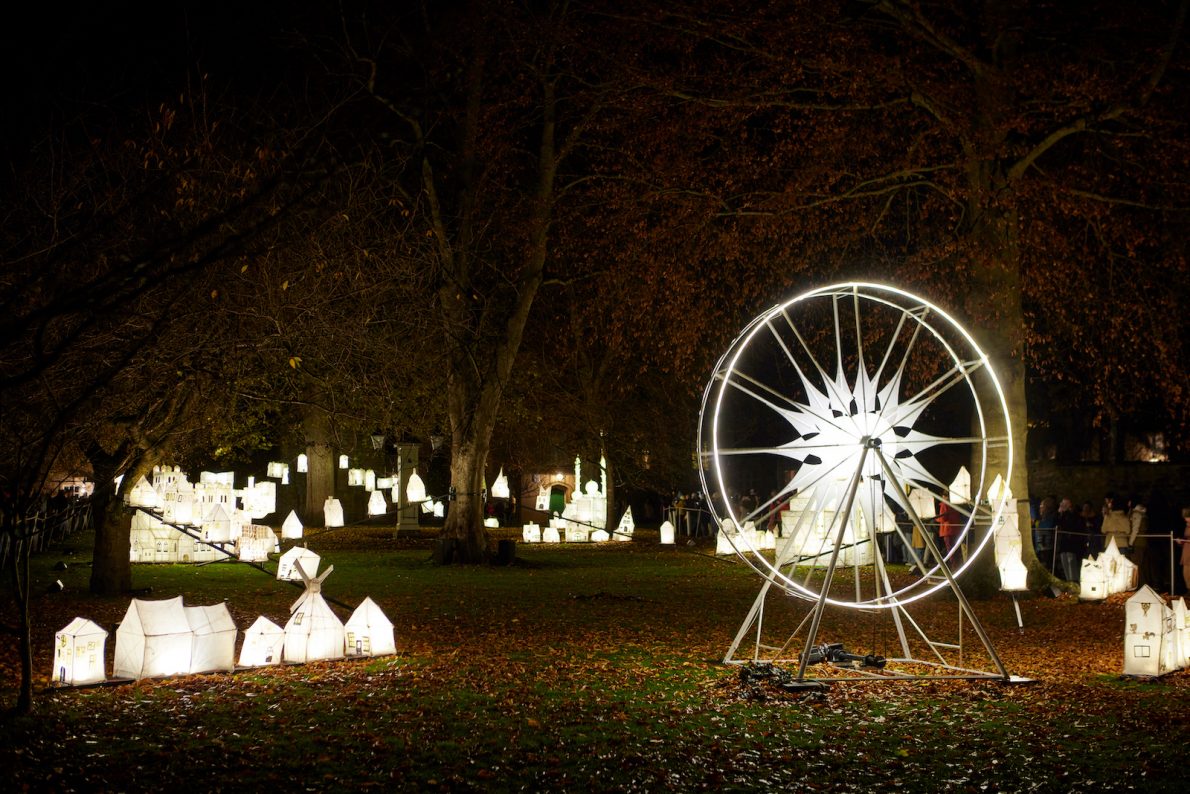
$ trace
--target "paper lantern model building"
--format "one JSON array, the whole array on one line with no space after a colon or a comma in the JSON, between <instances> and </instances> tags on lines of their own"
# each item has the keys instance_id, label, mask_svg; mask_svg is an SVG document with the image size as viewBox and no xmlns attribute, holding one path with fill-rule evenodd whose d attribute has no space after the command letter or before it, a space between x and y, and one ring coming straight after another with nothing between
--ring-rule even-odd
<instances>
[{"instance_id":1,"label":"paper lantern model building","mask_svg":"<svg viewBox=\"0 0 1190 794\"><path fill-rule=\"evenodd\" d=\"M140 678L185 674L189 672L193 634L183 606L182 596L165 600L147 600L133 599L123 619L117 628L113 675L117 678Z\"/></svg>"},{"instance_id":2,"label":"paper lantern model building","mask_svg":"<svg viewBox=\"0 0 1190 794\"><path fill-rule=\"evenodd\" d=\"M500 499L506 499L510 498L510 491L508 481L501 467L491 489L491 494L493 498Z\"/></svg>"},{"instance_id":3,"label":"paper lantern model building","mask_svg":"<svg viewBox=\"0 0 1190 794\"><path fill-rule=\"evenodd\" d=\"M379 490L372 490L369 499L367 510L368 514L372 516L383 515L387 513L388 507L383 491Z\"/></svg>"},{"instance_id":4,"label":"paper lantern model building","mask_svg":"<svg viewBox=\"0 0 1190 794\"><path fill-rule=\"evenodd\" d=\"M55 634L54 671L52 677L53 682L60 685L84 685L104 681L105 649L108 632L93 621L77 617Z\"/></svg>"},{"instance_id":5,"label":"paper lantern model building","mask_svg":"<svg viewBox=\"0 0 1190 794\"><path fill-rule=\"evenodd\" d=\"M127 504L134 507L143 507L153 509L159 509L163 506L160 496L155 489L151 486L146 478L142 476L133 486L126 495Z\"/></svg>"},{"instance_id":6,"label":"paper lantern model building","mask_svg":"<svg viewBox=\"0 0 1190 794\"><path fill-rule=\"evenodd\" d=\"M601 530L596 530L590 533L589 538L590 542L606 542L610 540L610 534L605 530L599 529Z\"/></svg>"},{"instance_id":7,"label":"paper lantern model building","mask_svg":"<svg viewBox=\"0 0 1190 794\"><path fill-rule=\"evenodd\" d=\"M281 528L282 532L281 537L284 539L302 539L304 528L299 518L294 510L292 509L282 524Z\"/></svg>"},{"instance_id":8,"label":"paper lantern model building","mask_svg":"<svg viewBox=\"0 0 1190 794\"><path fill-rule=\"evenodd\" d=\"M365 473L363 469L355 468L348 470L347 485L353 487L359 487L364 485L365 481Z\"/></svg>"},{"instance_id":9,"label":"paper lantern model building","mask_svg":"<svg viewBox=\"0 0 1190 794\"><path fill-rule=\"evenodd\" d=\"M556 527L550 525L542 529L542 542L547 543L561 543L561 538L560 533Z\"/></svg>"},{"instance_id":10,"label":"paper lantern model building","mask_svg":"<svg viewBox=\"0 0 1190 794\"><path fill-rule=\"evenodd\" d=\"M344 626L345 638L345 652L348 657L360 657L388 655L396 653L393 625L378 606L370 597L366 597L353 613Z\"/></svg>"},{"instance_id":11,"label":"paper lantern model building","mask_svg":"<svg viewBox=\"0 0 1190 794\"><path fill-rule=\"evenodd\" d=\"M742 541L738 540L738 532L734 522L729 518L725 518L722 522L720 529L717 535L716 549L715 553L718 555L732 555L736 553L736 545L742 545Z\"/></svg>"},{"instance_id":12,"label":"paper lantern model building","mask_svg":"<svg viewBox=\"0 0 1190 794\"><path fill-rule=\"evenodd\" d=\"M542 541L542 531L541 526L533 522L523 525L522 535L523 541L527 543L537 543Z\"/></svg>"},{"instance_id":13,"label":"paper lantern model building","mask_svg":"<svg viewBox=\"0 0 1190 794\"><path fill-rule=\"evenodd\" d=\"M245 633L239 661L240 667L256 667L280 663L282 659L285 631L266 617L260 616Z\"/></svg>"},{"instance_id":14,"label":"paper lantern model building","mask_svg":"<svg viewBox=\"0 0 1190 794\"><path fill-rule=\"evenodd\" d=\"M1106 599L1108 591L1108 582L1105 570L1096 558L1088 557L1082 561L1080 573L1080 586L1079 599L1085 601L1097 601Z\"/></svg>"},{"instance_id":15,"label":"paper lantern model building","mask_svg":"<svg viewBox=\"0 0 1190 794\"><path fill-rule=\"evenodd\" d=\"M296 471L299 473L308 473L308 456L304 453L300 453L296 459Z\"/></svg>"},{"instance_id":16,"label":"paper lantern model building","mask_svg":"<svg viewBox=\"0 0 1190 794\"><path fill-rule=\"evenodd\" d=\"M306 587L305 592L291 607L291 615L285 627L284 659L288 662L304 662L320 660L339 659L344 657L345 636L343 623L332 610L321 593L321 585L333 570L333 565L317 576L312 576L304 570L303 563L299 559L295 565Z\"/></svg>"},{"instance_id":17,"label":"paper lantern model building","mask_svg":"<svg viewBox=\"0 0 1190 794\"><path fill-rule=\"evenodd\" d=\"M1125 603L1124 674L1133 676L1156 677L1174 671L1178 666L1176 662L1177 642L1173 611L1156 592L1146 585L1141 588Z\"/></svg>"},{"instance_id":18,"label":"paper lantern model building","mask_svg":"<svg viewBox=\"0 0 1190 794\"><path fill-rule=\"evenodd\" d=\"M303 581L296 565L297 561L301 560L303 569L307 571L318 571L320 556L315 552L305 547L295 546L282 554L278 562L276 579L286 581Z\"/></svg>"},{"instance_id":19,"label":"paper lantern model building","mask_svg":"<svg viewBox=\"0 0 1190 794\"><path fill-rule=\"evenodd\" d=\"M230 672L234 669L236 640L238 631L225 603L215 605L187 607L183 608L192 636L188 673L199 673L223 671Z\"/></svg>"},{"instance_id":20,"label":"paper lantern model building","mask_svg":"<svg viewBox=\"0 0 1190 794\"><path fill-rule=\"evenodd\" d=\"M499 519L495 517L489 517L484 519L484 526L487 528L499 528L500 524Z\"/></svg>"},{"instance_id":21,"label":"paper lantern model building","mask_svg":"<svg viewBox=\"0 0 1190 794\"><path fill-rule=\"evenodd\" d=\"M675 527L670 521L666 520L660 527L660 544L671 545L675 543Z\"/></svg>"},{"instance_id":22,"label":"paper lantern model building","mask_svg":"<svg viewBox=\"0 0 1190 794\"><path fill-rule=\"evenodd\" d=\"M631 507L627 508L618 525L614 536L615 540L623 542L631 541L635 529L635 525L631 509Z\"/></svg>"},{"instance_id":23,"label":"paper lantern model building","mask_svg":"<svg viewBox=\"0 0 1190 794\"><path fill-rule=\"evenodd\" d=\"M342 527L344 524L344 515L343 508L340 501L334 497L328 496L324 503L324 526L328 528L337 527Z\"/></svg>"}]
</instances>

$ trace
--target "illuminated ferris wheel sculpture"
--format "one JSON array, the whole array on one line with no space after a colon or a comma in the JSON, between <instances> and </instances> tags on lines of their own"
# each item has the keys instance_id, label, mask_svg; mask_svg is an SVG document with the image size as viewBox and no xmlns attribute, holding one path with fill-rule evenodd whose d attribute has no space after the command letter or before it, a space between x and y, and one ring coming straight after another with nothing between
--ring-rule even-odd
<instances>
[{"instance_id":1,"label":"illuminated ferris wheel sculpture","mask_svg":"<svg viewBox=\"0 0 1190 794\"><path fill-rule=\"evenodd\" d=\"M726 656L727 663L798 661L798 680L825 681L846 678L1010 678L956 581L991 539L1005 502L981 500L997 477L1008 483L1013 460L1005 396L988 360L968 332L936 305L904 291L879 284L850 282L813 290L776 306L752 320L720 360L704 393L699 436L703 485L724 540L765 579L762 589ZM984 646L994 672L971 669L951 658L962 644L933 642L905 607L945 588L956 594L960 624L970 625ZM892 616L900 651L894 659L849 653L837 645L816 644L824 616L848 609ZM773 645L763 641L766 597L782 593L812 605L791 636ZM889 536L899 538L919 576L890 572L885 556ZM942 510L952 510L960 532L947 550L931 532ZM962 479L960 465L974 465L975 479L964 487ZM817 678L806 674L811 665L829 672ZM862 658L883 662L863 670Z\"/></svg>"}]
</instances>

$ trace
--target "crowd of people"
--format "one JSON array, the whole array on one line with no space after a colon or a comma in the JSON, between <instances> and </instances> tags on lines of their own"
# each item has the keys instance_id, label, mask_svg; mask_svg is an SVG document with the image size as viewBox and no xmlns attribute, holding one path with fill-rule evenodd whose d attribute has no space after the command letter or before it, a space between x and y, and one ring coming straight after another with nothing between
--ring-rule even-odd
<instances>
[{"instance_id":1,"label":"crowd of people","mask_svg":"<svg viewBox=\"0 0 1190 794\"><path fill-rule=\"evenodd\" d=\"M1034 550L1039 560L1057 576L1076 583L1079 579L1083 560L1103 552L1113 537L1120 552L1138 566L1139 584L1149 584L1160 591L1177 592L1190 591L1190 506L1172 515L1158 506L1153 510L1139 496L1122 497L1110 492L1098 507L1090 500L1077 505L1073 499L1048 496L1039 501L1031 529ZM673 492L666 507L666 515L680 533L694 537L715 535L714 519L700 492ZM750 515L760 507L770 507L759 512L758 525L780 533L780 510L788 506L772 494L764 502L755 490L727 496L735 515ZM926 524L941 547L948 552L956 541L964 523L953 507L943 505L939 515L931 517ZM886 533L883 555L887 562L910 562L911 556L895 538L895 533ZM926 545L916 527L912 527L912 544L920 557ZM718 515L723 515L724 499L718 492L712 496ZM1171 563L1182 571L1170 581Z\"/></svg>"},{"instance_id":2,"label":"crowd of people","mask_svg":"<svg viewBox=\"0 0 1190 794\"><path fill-rule=\"evenodd\" d=\"M1041 500L1032 531L1033 546L1040 561L1050 566L1054 574L1068 581L1079 581L1082 560L1102 553L1113 538L1119 551L1137 565L1139 584L1149 584L1156 589L1173 593L1190 589L1190 507L1181 508L1180 514L1171 514L1159 507L1155 511L1138 496L1124 497L1110 492L1098 508L1092 501L1085 501L1077 509L1071 499L1048 496ZM1171 565L1181 568L1181 582L1176 575L1171 582Z\"/></svg>"}]
</instances>

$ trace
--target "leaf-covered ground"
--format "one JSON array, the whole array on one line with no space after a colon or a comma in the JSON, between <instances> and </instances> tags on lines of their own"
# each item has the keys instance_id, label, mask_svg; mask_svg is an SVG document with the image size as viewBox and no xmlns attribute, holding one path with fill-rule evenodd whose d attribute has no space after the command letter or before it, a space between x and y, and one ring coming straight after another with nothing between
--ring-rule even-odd
<instances>
[{"instance_id":1,"label":"leaf-covered ground","mask_svg":"<svg viewBox=\"0 0 1190 794\"><path fill-rule=\"evenodd\" d=\"M1123 599L1088 605L1068 597L1024 600L1022 631L1006 596L974 604L1009 672L1037 679L1033 684L938 681L886 684L836 684L824 693L794 695L762 682L742 682L738 669L720 663L761 581L743 565L714 559L701 547L655 545L655 536L600 546L517 546L521 564L507 568L434 569L418 542L396 544L382 531L355 531L325 537L313 543L336 568L324 586L326 595L353 605L371 594L397 626L398 656L373 660L310 664L79 689L48 690L53 633L79 614L114 630L128 601L87 596L87 539L35 559L37 713L0 722L0 768L16 790L82 791L324 789L601 791L718 790L1095 791L1184 791L1186 748L1190 738L1190 672L1151 681L1122 678ZM263 613L282 625L298 592L240 564L137 567L134 582L158 599L183 594L188 605L227 600L241 630ZM895 656L891 626L880 615L828 615L819 639ZM954 623L955 602L938 596L912 613L932 638ZM16 649L10 639L0 651L5 705L12 704L16 683ZM777 599L765 610L786 634L801 615ZM43 592L53 579L63 580L65 593Z\"/></svg>"}]
</instances>

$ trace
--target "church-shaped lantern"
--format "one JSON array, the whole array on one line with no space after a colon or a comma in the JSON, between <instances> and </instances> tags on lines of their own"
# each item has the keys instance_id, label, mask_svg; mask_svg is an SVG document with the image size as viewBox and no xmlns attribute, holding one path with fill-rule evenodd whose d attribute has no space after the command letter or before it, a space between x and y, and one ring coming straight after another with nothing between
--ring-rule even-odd
<instances>
[{"instance_id":1,"label":"church-shaped lantern","mask_svg":"<svg viewBox=\"0 0 1190 794\"><path fill-rule=\"evenodd\" d=\"M1124 675L1156 677L1173 671L1174 645L1175 641L1173 612L1156 592L1146 585L1129 598L1125 605Z\"/></svg>"},{"instance_id":2,"label":"church-shaped lantern","mask_svg":"<svg viewBox=\"0 0 1190 794\"><path fill-rule=\"evenodd\" d=\"M631 507L628 507L623 515L615 531L614 539L618 541L631 541L635 528Z\"/></svg>"}]
</instances>

